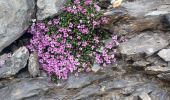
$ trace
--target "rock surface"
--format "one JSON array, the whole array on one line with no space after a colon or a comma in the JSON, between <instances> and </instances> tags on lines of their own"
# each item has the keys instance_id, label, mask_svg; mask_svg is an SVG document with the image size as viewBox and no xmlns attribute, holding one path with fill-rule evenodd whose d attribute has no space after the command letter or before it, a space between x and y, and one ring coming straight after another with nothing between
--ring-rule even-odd
<instances>
[{"instance_id":1,"label":"rock surface","mask_svg":"<svg viewBox=\"0 0 170 100\"><path fill-rule=\"evenodd\" d=\"M26 29L27 31L27 29L29 25L29 21L31 21L31 16L33 15L34 11L35 4L35 0L6 0L8 1L1 0L0 3L0 35L0 52L6 47L9 45L21 36Z\"/></svg>"},{"instance_id":2,"label":"rock surface","mask_svg":"<svg viewBox=\"0 0 170 100\"><path fill-rule=\"evenodd\" d=\"M124 6L126 10L128 10L129 15L133 16L131 17L142 18L146 16L154 16L161 15L165 14L170 13L170 6L166 4L169 4L169 0L134 0L132 1L127 1L122 4L123 8Z\"/></svg>"},{"instance_id":3,"label":"rock surface","mask_svg":"<svg viewBox=\"0 0 170 100\"><path fill-rule=\"evenodd\" d=\"M161 49L163 50L159 51L158 55L163 59L168 62L170 61L170 49Z\"/></svg>"},{"instance_id":4,"label":"rock surface","mask_svg":"<svg viewBox=\"0 0 170 100\"><path fill-rule=\"evenodd\" d=\"M168 81L170 81L170 73L162 73L156 76L160 77L158 78Z\"/></svg>"},{"instance_id":5,"label":"rock surface","mask_svg":"<svg viewBox=\"0 0 170 100\"><path fill-rule=\"evenodd\" d=\"M166 73L170 72L170 67L166 67L156 66L150 66L146 68L145 67L145 71L149 74L155 74Z\"/></svg>"},{"instance_id":6,"label":"rock surface","mask_svg":"<svg viewBox=\"0 0 170 100\"><path fill-rule=\"evenodd\" d=\"M148 56L149 56L161 49L167 46L169 43L167 38L166 35L165 35L161 33L154 33L150 32L146 32L144 33L143 33L123 43L121 43L119 47L121 54L128 55L126 56L130 55L128 56L132 55L145 54Z\"/></svg>"},{"instance_id":7,"label":"rock surface","mask_svg":"<svg viewBox=\"0 0 170 100\"><path fill-rule=\"evenodd\" d=\"M34 53L30 55L28 65L28 70L31 76L33 77L40 76L40 68L39 70L40 67L37 55L38 54Z\"/></svg>"},{"instance_id":8,"label":"rock surface","mask_svg":"<svg viewBox=\"0 0 170 100\"><path fill-rule=\"evenodd\" d=\"M0 92L1 100L22 100L26 99L33 100L38 100L40 99L37 99L41 97L37 97L41 94L43 94L51 88L53 87L51 84L51 87L47 80L43 79L23 79L15 82L14 82L7 86L1 89L0 88Z\"/></svg>"},{"instance_id":9,"label":"rock surface","mask_svg":"<svg viewBox=\"0 0 170 100\"><path fill-rule=\"evenodd\" d=\"M37 0L37 9L38 7L37 12L37 18L38 20L42 20L48 17L50 17L56 15L58 12L59 14L59 12L61 9L64 2L64 0Z\"/></svg>"},{"instance_id":10,"label":"rock surface","mask_svg":"<svg viewBox=\"0 0 170 100\"><path fill-rule=\"evenodd\" d=\"M0 70L0 78L4 78L12 76L19 72L20 70L26 66L28 58L29 58L29 53L27 48L26 47L22 47L20 48L14 52L12 56L4 60L5 59L0 59L5 62L1 65Z\"/></svg>"}]
</instances>

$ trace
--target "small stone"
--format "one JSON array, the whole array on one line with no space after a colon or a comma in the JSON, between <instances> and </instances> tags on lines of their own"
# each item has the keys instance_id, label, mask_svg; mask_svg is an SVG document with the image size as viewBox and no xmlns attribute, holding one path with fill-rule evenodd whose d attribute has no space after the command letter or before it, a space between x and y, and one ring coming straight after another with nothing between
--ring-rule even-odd
<instances>
[{"instance_id":1,"label":"small stone","mask_svg":"<svg viewBox=\"0 0 170 100\"><path fill-rule=\"evenodd\" d=\"M144 92L139 95L139 96L141 100L152 100L151 97L146 93Z\"/></svg>"},{"instance_id":2,"label":"small stone","mask_svg":"<svg viewBox=\"0 0 170 100\"><path fill-rule=\"evenodd\" d=\"M147 74L155 74L166 73L170 72L170 67L166 67L156 66L150 66L146 68L145 67L145 72L146 70Z\"/></svg>"},{"instance_id":3,"label":"small stone","mask_svg":"<svg viewBox=\"0 0 170 100\"><path fill-rule=\"evenodd\" d=\"M37 55L38 54L35 53L31 54L29 58L28 69L29 72L32 77L40 76L40 68L39 70L40 67Z\"/></svg>"},{"instance_id":4,"label":"small stone","mask_svg":"<svg viewBox=\"0 0 170 100\"><path fill-rule=\"evenodd\" d=\"M158 55L163 59L168 62L170 61L170 49L163 49L157 53L159 54Z\"/></svg>"},{"instance_id":5,"label":"small stone","mask_svg":"<svg viewBox=\"0 0 170 100\"><path fill-rule=\"evenodd\" d=\"M28 58L29 58L29 52L27 48L26 47L22 47L20 48L14 52L12 56L7 58L5 61L5 62L2 66L1 68L0 66L0 78L4 78L12 76L16 74L22 69L26 66Z\"/></svg>"},{"instance_id":6,"label":"small stone","mask_svg":"<svg viewBox=\"0 0 170 100\"><path fill-rule=\"evenodd\" d=\"M92 67L92 71L96 73L97 72L99 71L101 67L99 67L101 66L95 63L94 64Z\"/></svg>"}]
</instances>

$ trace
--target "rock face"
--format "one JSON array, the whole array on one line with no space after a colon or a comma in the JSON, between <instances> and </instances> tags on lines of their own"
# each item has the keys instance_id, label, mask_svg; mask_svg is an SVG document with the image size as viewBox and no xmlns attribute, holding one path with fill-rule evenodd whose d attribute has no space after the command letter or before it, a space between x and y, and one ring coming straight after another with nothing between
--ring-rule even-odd
<instances>
[{"instance_id":1,"label":"rock face","mask_svg":"<svg viewBox=\"0 0 170 100\"><path fill-rule=\"evenodd\" d=\"M148 56L152 55L152 54L165 47L169 44L168 41L169 40L165 37L167 36L161 33L157 33L147 32L145 33L143 33L131 39L126 42L120 44L119 48L121 53L128 56L129 55L145 54Z\"/></svg>"},{"instance_id":2,"label":"rock face","mask_svg":"<svg viewBox=\"0 0 170 100\"><path fill-rule=\"evenodd\" d=\"M6 47L9 45L21 36L26 29L27 29L29 25L29 21L31 20L31 17L34 12L35 2L35 0L6 0L8 1L1 0L0 3L0 35L0 52Z\"/></svg>"},{"instance_id":3,"label":"rock face","mask_svg":"<svg viewBox=\"0 0 170 100\"><path fill-rule=\"evenodd\" d=\"M26 98L30 100L40 100L37 98L41 98L39 97L36 98L37 95L38 97L41 93L41 95L45 93L46 91L50 89L50 86L52 89L52 85L51 87L47 80L43 79L26 79L24 80L19 80L19 82L15 82L6 87L5 87L1 89L0 88L0 92L1 100L24 100ZM32 98L34 97L34 99L30 99Z\"/></svg>"},{"instance_id":4,"label":"rock face","mask_svg":"<svg viewBox=\"0 0 170 100\"><path fill-rule=\"evenodd\" d=\"M168 62L170 61L170 49L161 49L163 50L159 51L158 55L163 59Z\"/></svg>"},{"instance_id":5,"label":"rock face","mask_svg":"<svg viewBox=\"0 0 170 100\"><path fill-rule=\"evenodd\" d=\"M29 72L32 77L35 77L40 75L40 71L39 67L40 67L37 55L38 54L34 53L32 54L31 54L29 58L28 69Z\"/></svg>"},{"instance_id":6,"label":"rock face","mask_svg":"<svg viewBox=\"0 0 170 100\"><path fill-rule=\"evenodd\" d=\"M122 6L126 8L124 9L127 9L129 14L130 15L134 17L141 18L145 16L152 16L163 15L169 13L170 13L170 8L169 10L170 6L165 4L169 4L169 0L133 0L133 3L132 1L128 1L123 3Z\"/></svg>"},{"instance_id":7,"label":"rock face","mask_svg":"<svg viewBox=\"0 0 170 100\"><path fill-rule=\"evenodd\" d=\"M156 76L160 77L158 78L168 81L170 81L170 73L162 73Z\"/></svg>"},{"instance_id":8,"label":"rock face","mask_svg":"<svg viewBox=\"0 0 170 100\"><path fill-rule=\"evenodd\" d=\"M150 66L145 69L145 71L149 74L157 74L170 72L170 67L166 67L156 66Z\"/></svg>"},{"instance_id":9,"label":"rock face","mask_svg":"<svg viewBox=\"0 0 170 100\"><path fill-rule=\"evenodd\" d=\"M100 79L106 76L104 75L105 76L100 75L102 76L98 75L95 75L90 73L86 74L82 74L78 76L73 76L75 75L70 76L68 80L67 87L69 89L75 89L80 88L89 84L96 80Z\"/></svg>"},{"instance_id":10,"label":"rock face","mask_svg":"<svg viewBox=\"0 0 170 100\"><path fill-rule=\"evenodd\" d=\"M7 60L1 59L1 60L5 62L1 65L0 70L0 78L4 78L12 76L19 72L20 70L26 66L28 58L29 58L29 53L27 48L26 47L22 47L20 48L14 52L12 56L6 59Z\"/></svg>"},{"instance_id":11,"label":"rock face","mask_svg":"<svg viewBox=\"0 0 170 100\"><path fill-rule=\"evenodd\" d=\"M37 0L37 8L38 6L37 13L37 18L38 20L42 20L48 17L56 15L62 7L62 6L64 2L64 0Z\"/></svg>"}]
</instances>

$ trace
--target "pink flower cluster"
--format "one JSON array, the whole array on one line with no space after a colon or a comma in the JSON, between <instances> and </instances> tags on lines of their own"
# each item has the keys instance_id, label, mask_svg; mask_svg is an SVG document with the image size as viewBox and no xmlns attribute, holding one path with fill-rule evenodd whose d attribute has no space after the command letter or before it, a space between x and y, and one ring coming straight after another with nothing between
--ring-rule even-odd
<instances>
[{"instance_id":1,"label":"pink flower cluster","mask_svg":"<svg viewBox=\"0 0 170 100\"><path fill-rule=\"evenodd\" d=\"M73 72L89 71L93 63L91 59L95 59L95 62L102 65L111 64L109 63L115 62L115 58L114 55L109 55L109 51L115 48L118 44L116 35L112 37L112 41L105 46L103 47L103 44L100 40L101 36L100 35L100 31L102 31L102 27L99 25L104 24L108 22L108 20L105 16L100 19L94 19L99 15L100 7L92 0L72 0L74 1L70 4L66 5L62 14L58 16L43 22L44 21L33 23L29 30L29 31L33 36L28 46L29 50L33 52L37 52L39 60L39 62L44 70L50 75L56 75L58 78L67 79L68 75ZM97 51L97 49L102 47L104 48L103 49L102 52Z\"/></svg>"}]
</instances>

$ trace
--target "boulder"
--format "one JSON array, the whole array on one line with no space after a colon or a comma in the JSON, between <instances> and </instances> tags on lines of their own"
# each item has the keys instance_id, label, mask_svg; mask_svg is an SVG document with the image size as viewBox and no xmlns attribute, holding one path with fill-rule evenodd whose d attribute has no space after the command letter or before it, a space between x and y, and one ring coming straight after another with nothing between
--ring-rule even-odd
<instances>
[{"instance_id":1,"label":"boulder","mask_svg":"<svg viewBox=\"0 0 170 100\"><path fill-rule=\"evenodd\" d=\"M139 55L143 54L147 56L150 56L159 50L165 47L169 44L168 40L167 35L165 35L162 33L144 32L146 33L143 33L125 42L120 44L119 47L119 51L120 49L121 54L128 56L132 56Z\"/></svg>"},{"instance_id":2,"label":"boulder","mask_svg":"<svg viewBox=\"0 0 170 100\"><path fill-rule=\"evenodd\" d=\"M12 76L16 74L22 69L26 66L28 58L29 58L29 53L27 48L26 47L22 47L20 48L14 52L11 56L12 57L8 57L5 59L4 60L2 56L1 61L3 61L5 62L1 65L0 70L0 78L4 78Z\"/></svg>"},{"instance_id":3,"label":"boulder","mask_svg":"<svg viewBox=\"0 0 170 100\"><path fill-rule=\"evenodd\" d=\"M37 0L37 18L38 20L42 20L48 17L54 16L54 15L58 14L62 7L62 5L63 5L65 0Z\"/></svg>"},{"instance_id":4,"label":"boulder","mask_svg":"<svg viewBox=\"0 0 170 100\"><path fill-rule=\"evenodd\" d=\"M17 39L21 36L22 36L25 30L27 30L28 26L30 25L29 22L30 21L31 21L32 16L35 10L34 11L35 5L35 0L1 0L0 3L0 52L6 47L8 46Z\"/></svg>"},{"instance_id":5,"label":"boulder","mask_svg":"<svg viewBox=\"0 0 170 100\"><path fill-rule=\"evenodd\" d=\"M132 1L128 0L125 2L123 2L122 6L128 11L130 16L137 18L141 18L149 16L156 16L163 15L169 13L170 13L170 9L168 8L170 8L169 1L167 0L162 0L164 1L160 0L134 0Z\"/></svg>"},{"instance_id":6,"label":"boulder","mask_svg":"<svg viewBox=\"0 0 170 100\"><path fill-rule=\"evenodd\" d=\"M51 84L47 81L49 80L43 79L21 79L21 80L14 82L5 87L0 89L0 92L1 100L23 100L27 98L27 99L32 100L39 100L38 98L42 97L44 93L50 89L54 88L53 87L53 85L49 85Z\"/></svg>"}]
</instances>

